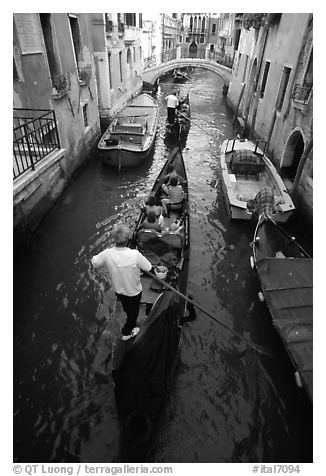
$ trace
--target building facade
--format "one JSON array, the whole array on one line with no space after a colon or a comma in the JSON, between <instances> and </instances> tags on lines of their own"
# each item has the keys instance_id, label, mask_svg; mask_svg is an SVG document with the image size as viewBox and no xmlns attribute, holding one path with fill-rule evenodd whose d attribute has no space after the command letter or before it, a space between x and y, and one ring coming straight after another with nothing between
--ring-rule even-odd
<instances>
[{"instance_id":1,"label":"building facade","mask_svg":"<svg viewBox=\"0 0 326 476\"><path fill-rule=\"evenodd\" d=\"M285 13L283 14L237 14L237 22L242 15L241 26L237 31L238 43L227 97L246 133L267 141L269 145L269 154L285 179L291 194L312 220L313 200L313 169L311 152L313 135L312 73L313 59L313 19L310 13Z\"/></svg>"},{"instance_id":2,"label":"building facade","mask_svg":"<svg viewBox=\"0 0 326 476\"><path fill-rule=\"evenodd\" d=\"M94 48L94 54L98 93L98 104L101 121L105 127L117 111L123 107L127 101L140 92L142 87L142 30L143 26L141 13L100 13L96 14L90 14L92 18L92 28Z\"/></svg>"},{"instance_id":3,"label":"building facade","mask_svg":"<svg viewBox=\"0 0 326 476\"><path fill-rule=\"evenodd\" d=\"M88 14L42 13L14 13L13 18L13 89L14 123L14 227L22 239L36 228L41 218L51 207L66 185L68 179L85 160L100 135L100 126L97 102L97 89L95 80L90 18Z\"/></svg>"},{"instance_id":4,"label":"building facade","mask_svg":"<svg viewBox=\"0 0 326 476\"><path fill-rule=\"evenodd\" d=\"M206 51L208 42L210 14L206 13L181 13L182 27L182 36L181 55L187 57L202 58L202 59L206 58Z\"/></svg>"}]
</instances>

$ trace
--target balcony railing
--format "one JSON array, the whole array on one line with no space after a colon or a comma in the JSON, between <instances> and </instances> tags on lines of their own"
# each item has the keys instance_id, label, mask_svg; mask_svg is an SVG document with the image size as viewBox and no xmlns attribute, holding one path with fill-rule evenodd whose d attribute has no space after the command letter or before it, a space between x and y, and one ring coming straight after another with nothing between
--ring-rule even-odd
<instances>
[{"instance_id":1,"label":"balcony railing","mask_svg":"<svg viewBox=\"0 0 326 476\"><path fill-rule=\"evenodd\" d=\"M14 126L13 133L13 178L15 179L20 176L29 169L35 170L35 165L47 156L53 151L60 148L60 144L59 139L54 111L48 110L20 109L14 107L13 114L13 122Z\"/></svg>"},{"instance_id":2,"label":"balcony railing","mask_svg":"<svg viewBox=\"0 0 326 476\"><path fill-rule=\"evenodd\" d=\"M310 87L305 87L298 84L296 84L293 90L292 97L293 100L298 103L303 104L307 104L309 101L311 93L312 88Z\"/></svg>"}]
</instances>

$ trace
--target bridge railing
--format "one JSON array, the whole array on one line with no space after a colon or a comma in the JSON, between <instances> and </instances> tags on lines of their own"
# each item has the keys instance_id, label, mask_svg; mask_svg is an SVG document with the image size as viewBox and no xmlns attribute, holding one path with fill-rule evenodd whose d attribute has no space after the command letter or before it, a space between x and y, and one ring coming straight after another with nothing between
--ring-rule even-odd
<instances>
[{"instance_id":1,"label":"bridge railing","mask_svg":"<svg viewBox=\"0 0 326 476\"><path fill-rule=\"evenodd\" d=\"M201 59L205 59L222 65L227 67L231 69L233 64L233 57L230 55L222 52L216 51L208 51L208 53L206 49L200 49L182 48L180 52L180 59L195 59L193 58ZM158 66L172 60L177 59L177 48L163 51L160 55L153 55L149 57L143 59L143 69L144 71L150 68Z\"/></svg>"},{"instance_id":2,"label":"bridge railing","mask_svg":"<svg viewBox=\"0 0 326 476\"><path fill-rule=\"evenodd\" d=\"M169 50L165 50L159 55L153 55L149 57L143 59L143 70L145 70L152 67L158 66L163 63L173 60L177 58L177 48Z\"/></svg>"},{"instance_id":3,"label":"bridge railing","mask_svg":"<svg viewBox=\"0 0 326 476\"><path fill-rule=\"evenodd\" d=\"M210 60L225 66L231 69L232 69L233 63L233 56L229 55L231 54L227 54L217 51L209 51L209 55L208 56Z\"/></svg>"}]
</instances>

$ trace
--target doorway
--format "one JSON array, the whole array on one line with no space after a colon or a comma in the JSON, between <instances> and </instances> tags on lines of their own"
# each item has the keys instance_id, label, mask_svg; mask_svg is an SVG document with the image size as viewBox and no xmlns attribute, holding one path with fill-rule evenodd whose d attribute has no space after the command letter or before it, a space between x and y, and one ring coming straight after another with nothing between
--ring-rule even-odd
<instances>
[{"instance_id":1,"label":"doorway","mask_svg":"<svg viewBox=\"0 0 326 476\"><path fill-rule=\"evenodd\" d=\"M192 42L189 47L189 57L191 58L195 58L197 57L197 53L198 47L195 41L192 41Z\"/></svg>"},{"instance_id":2,"label":"doorway","mask_svg":"<svg viewBox=\"0 0 326 476\"><path fill-rule=\"evenodd\" d=\"M281 168L283 177L287 178L293 181L295 177L300 160L304 150L304 142L303 137L300 131L294 131L289 138L287 143L285 149L281 164Z\"/></svg>"}]
</instances>

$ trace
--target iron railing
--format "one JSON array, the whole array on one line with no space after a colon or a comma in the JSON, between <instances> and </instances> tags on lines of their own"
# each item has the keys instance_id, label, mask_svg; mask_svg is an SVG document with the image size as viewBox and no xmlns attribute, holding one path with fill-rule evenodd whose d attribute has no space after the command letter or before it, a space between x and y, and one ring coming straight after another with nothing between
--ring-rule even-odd
<instances>
[{"instance_id":1,"label":"iron railing","mask_svg":"<svg viewBox=\"0 0 326 476\"><path fill-rule=\"evenodd\" d=\"M209 59L213 61L229 68L232 69L233 63L233 58L230 54L226 54L222 52L216 51L210 51L209 54Z\"/></svg>"},{"instance_id":2,"label":"iron railing","mask_svg":"<svg viewBox=\"0 0 326 476\"><path fill-rule=\"evenodd\" d=\"M55 115L55 111L49 110L22 109L14 108L13 113L13 177L15 179L20 176L29 169L35 170L35 165L47 156L53 151L60 148L60 144Z\"/></svg>"},{"instance_id":3,"label":"iron railing","mask_svg":"<svg viewBox=\"0 0 326 476\"><path fill-rule=\"evenodd\" d=\"M232 69L233 62L233 58L231 55L216 51L210 51L207 58L206 57L206 48L199 48L196 50L191 49L188 47L182 47L181 50L180 58L184 59L191 58L206 59L209 61L213 61L220 64ZM143 59L143 70L147 69L172 60L177 59L177 49L173 49L162 52L161 55L154 55Z\"/></svg>"},{"instance_id":4,"label":"iron railing","mask_svg":"<svg viewBox=\"0 0 326 476\"><path fill-rule=\"evenodd\" d=\"M292 97L294 101L299 103L302 104L308 104L311 93L311 87L305 87L298 84L296 84L293 90Z\"/></svg>"}]
</instances>

